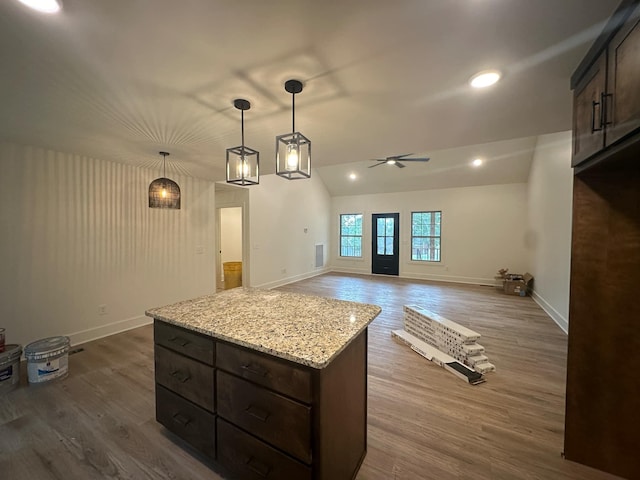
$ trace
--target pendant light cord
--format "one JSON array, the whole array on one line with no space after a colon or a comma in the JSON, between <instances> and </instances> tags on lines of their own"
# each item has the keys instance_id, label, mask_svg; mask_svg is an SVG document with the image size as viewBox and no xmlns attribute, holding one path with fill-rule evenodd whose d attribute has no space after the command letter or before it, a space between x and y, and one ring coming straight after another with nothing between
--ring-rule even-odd
<instances>
[{"instance_id":1,"label":"pendant light cord","mask_svg":"<svg viewBox=\"0 0 640 480\"><path fill-rule=\"evenodd\" d=\"M166 156L170 155L169 154L168 152L159 152L163 157L163 178L166 178Z\"/></svg>"},{"instance_id":2,"label":"pendant light cord","mask_svg":"<svg viewBox=\"0 0 640 480\"><path fill-rule=\"evenodd\" d=\"M295 133L295 93L292 93L292 133Z\"/></svg>"},{"instance_id":3,"label":"pendant light cord","mask_svg":"<svg viewBox=\"0 0 640 480\"><path fill-rule=\"evenodd\" d=\"M242 144L243 155L244 153L245 138L244 135L244 110L241 110L241 133L242 141L241 146Z\"/></svg>"}]
</instances>

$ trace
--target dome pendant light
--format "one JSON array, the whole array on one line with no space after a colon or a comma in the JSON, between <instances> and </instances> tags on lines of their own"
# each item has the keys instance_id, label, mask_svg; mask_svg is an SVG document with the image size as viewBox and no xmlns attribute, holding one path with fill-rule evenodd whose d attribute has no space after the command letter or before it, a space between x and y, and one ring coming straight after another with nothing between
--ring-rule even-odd
<instances>
[{"instance_id":1,"label":"dome pendant light","mask_svg":"<svg viewBox=\"0 0 640 480\"><path fill-rule=\"evenodd\" d=\"M244 111L251 108L250 102L244 99L235 99L234 106L241 111L241 122L242 142L241 146L230 148L226 150L226 182L239 185L255 185L259 184L259 152L244 145Z\"/></svg>"},{"instance_id":2,"label":"dome pendant light","mask_svg":"<svg viewBox=\"0 0 640 480\"><path fill-rule=\"evenodd\" d=\"M292 94L292 133L281 135L276 137L276 174L290 180L310 178L311 174L311 141L299 132L295 131L295 94L302 92L303 86L301 82L297 80L288 80L285 84L285 90Z\"/></svg>"},{"instance_id":3,"label":"dome pendant light","mask_svg":"<svg viewBox=\"0 0 640 480\"><path fill-rule=\"evenodd\" d=\"M181 198L180 189L177 183L170 179L166 178L166 157L170 154L167 152L159 152L159 154L163 156L163 177L153 180L149 187L149 208L157 208L180 209L181 203Z\"/></svg>"}]
</instances>

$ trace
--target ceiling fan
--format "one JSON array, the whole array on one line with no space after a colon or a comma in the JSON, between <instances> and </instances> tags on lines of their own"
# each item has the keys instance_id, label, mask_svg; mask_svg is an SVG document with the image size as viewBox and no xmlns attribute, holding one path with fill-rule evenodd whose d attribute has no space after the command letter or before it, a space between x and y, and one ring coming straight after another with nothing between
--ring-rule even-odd
<instances>
[{"instance_id":1,"label":"ceiling fan","mask_svg":"<svg viewBox=\"0 0 640 480\"><path fill-rule=\"evenodd\" d=\"M410 153L411 154L396 155L387 157L383 159L372 159L372 161L379 162L367 168L372 168L384 164L394 165L399 168L403 168L406 166L402 162L426 162L431 159L427 157L405 158L414 154Z\"/></svg>"}]
</instances>

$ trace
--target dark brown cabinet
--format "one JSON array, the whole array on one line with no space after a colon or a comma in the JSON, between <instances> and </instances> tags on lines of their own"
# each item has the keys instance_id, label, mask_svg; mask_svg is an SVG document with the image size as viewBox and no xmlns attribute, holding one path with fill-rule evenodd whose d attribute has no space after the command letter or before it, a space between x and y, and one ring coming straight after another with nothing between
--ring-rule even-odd
<instances>
[{"instance_id":1,"label":"dark brown cabinet","mask_svg":"<svg viewBox=\"0 0 640 480\"><path fill-rule=\"evenodd\" d=\"M640 128L640 90L637 86L640 82L640 7L635 0L625 0L616 14L615 22L624 22L604 31L600 44L596 43L583 63L571 79L574 92L573 137L573 147L572 166L577 166L605 150L616 145Z\"/></svg>"},{"instance_id":2,"label":"dark brown cabinet","mask_svg":"<svg viewBox=\"0 0 640 480\"><path fill-rule=\"evenodd\" d=\"M355 476L366 453L367 405L366 365L367 359L367 330L362 332L323 369L316 369L222 341L160 321L154 320L156 396L156 419L169 430L217 462L228 473L239 479L304 480L349 480Z\"/></svg>"},{"instance_id":3,"label":"dark brown cabinet","mask_svg":"<svg viewBox=\"0 0 640 480\"><path fill-rule=\"evenodd\" d=\"M640 387L636 367L640 362L640 336L638 330L640 307L636 292L640 279L640 120L640 0L625 0L579 69L575 100L583 105L575 105L574 114L579 116L589 110L589 101L603 102L603 142L587 155L590 140L577 137L587 125L583 119L575 119L574 138L574 158L573 211L569 316L564 453L566 458L629 479L640 479L640 464L637 453L637 434L640 429ZM601 96L594 79L601 74L603 58L608 58L607 89ZM596 104L595 118L600 115Z\"/></svg>"},{"instance_id":4,"label":"dark brown cabinet","mask_svg":"<svg viewBox=\"0 0 640 480\"><path fill-rule=\"evenodd\" d=\"M584 77L574 90L573 139L573 154L572 165L575 166L604 148L604 129L601 125L603 112L602 103L605 92L606 78L606 55L604 52L592 66Z\"/></svg>"}]
</instances>

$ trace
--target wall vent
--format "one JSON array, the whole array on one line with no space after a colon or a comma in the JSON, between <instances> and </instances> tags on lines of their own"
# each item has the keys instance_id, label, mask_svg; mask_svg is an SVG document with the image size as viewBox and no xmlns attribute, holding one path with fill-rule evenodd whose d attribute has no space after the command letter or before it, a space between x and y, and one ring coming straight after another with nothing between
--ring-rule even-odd
<instances>
[{"instance_id":1,"label":"wall vent","mask_svg":"<svg viewBox=\"0 0 640 480\"><path fill-rule=\"evenodd\" d=\"M315 247L315 268L319 268L324 266L324 244L316 244Z\"/></svg>"}]
</instances>

